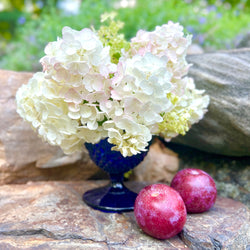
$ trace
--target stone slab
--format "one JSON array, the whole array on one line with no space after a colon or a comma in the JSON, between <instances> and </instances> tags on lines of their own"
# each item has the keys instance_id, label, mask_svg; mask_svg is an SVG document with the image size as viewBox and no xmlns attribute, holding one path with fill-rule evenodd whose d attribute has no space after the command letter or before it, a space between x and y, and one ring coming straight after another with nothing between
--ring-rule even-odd
<instances>
[{"instance_id":1,"label":"stone slab","mask_svg":"<svg viewBox=\"0 0 250 250\"><path fill-rule=\"evenodd\" d=\"M207 212L200 214L189 214L184 228L181 234L180 233L181 237L186 244L193 249L201 250L200 249L206 250L215 249L225 249L240 250L246 249L246 246L250 244L249 214L248 209L242 205L242 203L226 198L218 197L215 206Z\"/></svg>"},{"instance_id":2,"label":"stone slab","mask_svg":"<svg viewBox=\"0 0 250 250\"><path fill-rule=\"evenodd\" d=\"M87 190L106 184L106 181L80 181L76 182L32 182L20 185L6 185L0 186L0 249L144 249L235 249L234 246L240 246L236 249L244 249L249 243L249 212L246 206L239 202L229 199L219 197L214 207L208 212L201 214L194 214L188 215L188 219L183 231L179 235L167 240L156 240L144 234L138 227L135 221L133 212L120 214L110 213L103 213L93 209L85 205L82 200L82 194ZM146 184L133 182L128 184L134 191L138 191Z\"/></svg>"},{"instance_id":3,"label":"stone slab","mask_svg":"<svg viewBox=\"0 0 250 250\"><path fill-rule=\"evenodd\" d=\"M250 104L249 100L250 86L249 82L250 74L250 48L232 50L218 51L211 53L206 53L187 56L188 63L192 64L188 75L194 78L197 89L204 89L210 97L210 104L204 118L199 123L195 124L185 136L179 136L173 141L199 149L203 151L224 155L233 156L250 156L250 118L249 114Z\"/></svg>"}]
</instances>

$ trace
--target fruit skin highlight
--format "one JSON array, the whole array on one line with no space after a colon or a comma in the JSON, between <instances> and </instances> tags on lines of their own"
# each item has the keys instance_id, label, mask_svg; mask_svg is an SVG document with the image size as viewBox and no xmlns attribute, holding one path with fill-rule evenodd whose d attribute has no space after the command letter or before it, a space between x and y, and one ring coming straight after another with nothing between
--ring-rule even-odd
<instances>
[{"instance_id":1,"label":"fruit skin highlight","mask_svg":"<svg viewBox=\"0 0 250 250\"><path fill-rule=\"evenodd\" d=\"M183 228L186 221L186 217L187 213L186 210L185 205L179 193L172 188L164 184L154 184L146 187L141 190L136 199L134 208L134 212L136 220L140 228L147 234L155 238L160 239L167 239L172 237L179 233Z\"/></svg>"},{"instance_id":2,"label":"fruit skin highlight","mask_svg":"<svg viewBox=\"0 0 250 250\"><path fill-rule=\"evenodd\" d=\"M199 169L188 168L190 169L184 169L178 172L173 179L171 183L171 187L178 191L182 198L185 204L188 213L201 213L206 211L210 209L214 204L216 199L217 193L216 185L212 177L207 173Z\"/></svg>"}]
</instances>

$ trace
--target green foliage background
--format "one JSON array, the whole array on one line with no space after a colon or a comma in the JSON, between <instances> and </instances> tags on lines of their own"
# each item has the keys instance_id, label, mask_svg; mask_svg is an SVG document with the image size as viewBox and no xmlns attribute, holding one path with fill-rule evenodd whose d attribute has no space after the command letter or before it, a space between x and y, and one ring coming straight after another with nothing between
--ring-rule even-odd
<instances>
[{"instance_id":1,"label":"green foliage background","mask_svg":"<svg viewBox=\"0 0 250 250\"><path fill-rule=\"evenodd\" d=\"M97 30L100 25L100 16L102 13L115 10L118 14L117 18L125 23L123 30L126 38L129 39L134 36L139 29L153 30L155 26L164 24L170 20L178 22L184 26L185 32L193 34L193 43L199 43L206 51L233 48L241 36L249 31L250 25L250 14L249 1L244 0L238 1L234 0L224 1L205 1L191 0L187 1L169 0L137 0L136 5L132 8L114 8L119 1L113 0L83 0L77 15L69 15L56 7L56 1L45 1L46 3L42 9L36 8L33 14L24 12L21 7L16 7L11 10L12 16L7 11L0 13L0 54L0 68L9 69L19 71L34 71L41 70L41 66L39 60L44 54L44 48L49 41L54 41L58 36L61 37L61 31L64 26L69 26L75 29L79 30L85 27L94 26ZM6 34L6 25L9 26ZM1 28L1 24L6 24Z\"/></svg>"}]
</instances>

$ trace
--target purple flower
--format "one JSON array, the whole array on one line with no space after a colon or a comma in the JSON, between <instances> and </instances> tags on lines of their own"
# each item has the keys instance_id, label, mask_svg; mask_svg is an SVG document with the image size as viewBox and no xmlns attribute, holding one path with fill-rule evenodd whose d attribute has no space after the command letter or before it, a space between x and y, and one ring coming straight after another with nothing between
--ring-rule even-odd
<instances>
[{"instance_id":1,"label":"purple flower","mask_svg":"<svg viewBox=\"0 0 250 250\"><path fill-rule=\"evenodd\" d=\"M207 20L206 17L200 17L199 19L199 23L202 24L206 23Z\"/></svg>"},{"instance_id":2,"label":"purple flower","mask_svg":"<svg viewBox=\"0 0 250 250\"><path fill-rule=\"evenodd\" d=\"M25 23L26 22L26 18L24 16L20 16L17 21L19 25L20 24L21 25Z\"/></svg>"},{"instance_id":3,"label":"purple flower","mask_svg":"<svg viewBox=\"0 0 250 250\"><path fill-rule=\"evenodd\" d=\"M222 13L219 13L219 11L216 15L216 16L219 20L222 16Z\"/></svg>"},{"instance_id":4,"label":"purple flower","mask_svg":"<svg viewBox=\"0 0 250 250\"><path fill-rule=\"evenodd\" d=\"M193 26L189 25L187 27L186 25L186 30L191 33L195 33L195 30Z\"/></svg>"},{"instance_id":5,"label":"purple flower","mask_svg":"<svg viewBox=\"0 0 250 250\"><path fill-rule=\"evenodd\" d=\"M217 7L214 5L210 5L206 8L208 12L211 12L216 11Z\"/></svg>"},{"instance_id":6,"label":"purple flower","mask_svg":"<svg viewBox=\"0 0 250 250\"><path fill-rule=\"evenodd\" d=\"M28 39L28 41L32 44L34 44L36 41L36 37L34 35L30 35Z\"/></svg>"},{"instance_id":7,"label":"purple flower","mask_svg":"<svg viewBox=\"0 0 250 250\"><path fill-rule=\"evenodd\" d=\"M196 36L196 41L197 39L198 43L202 45L203 44L205 40L203 35L201 34L200 34Z\"/></svg>"}]
</instances>

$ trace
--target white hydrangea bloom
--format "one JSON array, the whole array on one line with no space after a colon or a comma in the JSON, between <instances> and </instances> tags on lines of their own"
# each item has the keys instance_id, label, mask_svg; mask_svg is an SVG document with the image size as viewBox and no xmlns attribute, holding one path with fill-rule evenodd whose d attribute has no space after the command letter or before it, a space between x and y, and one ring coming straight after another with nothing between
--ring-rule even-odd
<instances>
[{"instance_id":1,"label":"white hydrangea bloom","mask_svg":"<svg viewBox=\"0 0 250 250\"><path fill-rule=\"evenodd\" d=\"M119 37L112 37L111 47L102 45L103 37L98 37L97 33L89 29L78 31L74 30L69 27L64 27L62 31L62 37L48 44L45 49L45 55L41 60L44 72L36 73L27 85L23 85L16 93L17 111L21 117L28 121L43 139L51 144L60 146L64 152L68 154L81 150L84 143L97 143L102 139L108 137L108 141L114 145L113 149L121 152L123 156L130 156L145 151L153 135L162 135L168 140L179 134L185 134L194 122L198 122L206 112L210 97L202 95L204 91L197 90L192 79L184 76L187 72L189 67L185 58L187 48L191 41L191 36L184 37L182 25L170 22L157 28L151 32L140 30L127 48L121 49L120 58L110 54L119 52L120 48L129 44Z\"/></svg>"},{"instance_id":2,"label":"white hydrangea bloom","mask_svg":"<svg viewBox=\"0 0 250 250\"><path fill-rule=\"evenodd\" d=\"M40 72L41 73L36 73L27 85L23 85L17 92L16 96L17 106L17 111L21 117L23 117L26 121L30 122L33 128L37 130L39 135L46 141L53 145L59 145L66 153L70 153L76 150L81 150L82 143L77 134L78 122L71 119L68 115L68 108L66 104L59 94L62 87L54 83L52 88L50 80L44 78L44 74ZM70 144L65 143L70 140Z\"/></svg>"},{"instance_id":3,"label":"white hydrangea bloom","mask_svg":"<svg viewBox=\"0 0 250 250\"><path fill-rule=\"evenodd\" d=\"M184 95L182 95L180 101L179 100L179 105L184 107L188 107L188 109L192 111L189 120L189 126L190 126L202 119L204 115L207 111L207 108L209 104L210 99L208 95L204 95L205 90L199 90L195 88L195 85L193 79L189 77L186 77L185 79L187 83Z\"/></svg>"},{"instance_id":4,"label":"white hydrangea bloom","mask_svg":"<svg viewBox=\"0 0 250 250\"><path fill-rule=\"evenodd\" d=\"M86 28L80 31L73 30L69 27L64 27L62 31L62 39L58 38L57 42L52 42L47 45L45 49L45 56L40 60L47 78L52 79L63 85L70 85L74 87L83 85L83 79L90 75L90 79L94 75L98 78L108 78L109 74L114 72L117 66L111 63L109 53L109 47L104 47L95 33L91 30Z\"/></svg>"},{"instance_id":5,"label":"white hydrangea bloom","mask_svg":"<svg viewBox=\"0 0 250 250\"><path fill-rule=\"evenodd\" d=\"M129 53L135 54L139 54L143 56L149 52L159 57L165 56L169 59L166 66L168 71L172 73L171 81L176 89L176 93L181 94L183 92L177 92L183 86L178 86L178 80L187 74L189 66L185 59L188 46L191 44L191 35L184 37L183 27L177 23L170 22L161 26L157 26L154 31L150 32L142 30L138 30L137 36L131 39L131 50L124 56L128 56Z\"/></svg>"},{"instance_id":6,"label":"white hydrangea bloom","mask_svg":"<svg viewBox=\"0 0 250 250\"><path fill-rule=\"evenodd\" d=\"M149 53L146 53L145 56L136 55L130 58L120 62L118 71L112 81L112 86L111 97L115 100L122 100L125 115L129 115L142 124L149 126L162 121L161 112L165 111L171 104L165 96L171 91L172 85L170 82L171 74L166 69L167 58L163 56L160 58Z\"/></svg>"},{"instance_id":7,"label":"white hydrangea bloom","mask_svg":"<svg viewBox=\"0 0 250 250\"><path fill-rule=\"evenodd\" d=\"M148 146L148 142L151 140L152 136L149 129L147 127L137 123L129 119L124 117L124 118L120 119L116 122L108 121L103 124L104 128L108 131L108 142L115 145L112 149L115 150L120 151L125 157L137 154L143 151L146 151L146 147Z\"/></svg>"},{"instance_id":8,"label":"white hydrangea bloom","mask_svg":"<svg viewBox=\"0 0 250 250\"><path fill-rule=\"evenodd\" d=\"M179 97L173 94L171 94L170 98L174 104L171 110L163 115L163 122L158 124L158 132L155 133L161 135L168 141L179 134L185 134L189 130L192 125L202 119L204 115L207 111L207 107L209 103L209 96L205 95L203 90L198 90L196 89L192 78L186 77L181 80L186 83L185 84L184 94Z\"/></svg>"}]
</instances>

